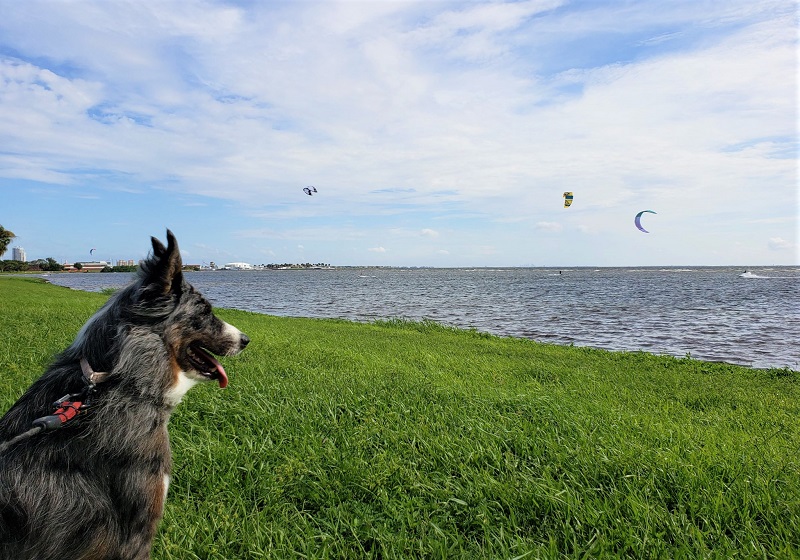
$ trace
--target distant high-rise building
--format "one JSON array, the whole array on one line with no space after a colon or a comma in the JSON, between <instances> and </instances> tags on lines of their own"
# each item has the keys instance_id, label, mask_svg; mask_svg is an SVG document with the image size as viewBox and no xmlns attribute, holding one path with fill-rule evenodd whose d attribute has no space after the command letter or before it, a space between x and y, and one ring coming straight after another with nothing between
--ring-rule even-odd
<instances>
[{"instance_id":1,"label":"distant high-rise building","mask_svg":"<svg viewBox=\"0 0 800 560\"><path fill-rule=\"evenodd\" d=\"M24 249L20 247L12 247L12 259L18 261L26 262L26 254Z\"/></svg>"}]
</instances>

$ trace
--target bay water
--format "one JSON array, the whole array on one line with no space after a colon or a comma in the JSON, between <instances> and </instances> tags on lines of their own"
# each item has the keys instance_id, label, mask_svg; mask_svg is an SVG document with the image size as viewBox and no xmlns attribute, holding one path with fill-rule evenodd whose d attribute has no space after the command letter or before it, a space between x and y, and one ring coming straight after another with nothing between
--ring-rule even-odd
<instances>
[{"instance_id":1,"label":"bay water","mask_svg":"<svg viewBox=\"0 0 800 560\"><path fill-rule=\"evenodd\" d=\"M450 269L426 268L350 268L244 271L206 271L185 273L188 280L215 305L274 315L366 321L395 318L432 321L502 336L522 337L552 343L628 351L642 351L710 361L720 361L755 367L800 369L800 268L693 267L689 268L468 268ZM125 273L54 273L46 276L51 283L92 292L126 285L133 276Z\"/></svg>"}]
</instances>

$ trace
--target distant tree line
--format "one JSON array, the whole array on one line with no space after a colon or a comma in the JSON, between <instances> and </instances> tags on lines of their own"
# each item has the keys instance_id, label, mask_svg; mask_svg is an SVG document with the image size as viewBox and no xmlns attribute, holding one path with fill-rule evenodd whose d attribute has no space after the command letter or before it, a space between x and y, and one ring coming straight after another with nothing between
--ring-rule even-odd
<instances>
[{"instance_id":1,"label":"distant tree line","mask_svg":"<svg viewBox=\"0 0 800 560\"><path fill-rule=\"evenodd\" d=\"M65 267L52 258L40 259L27 262L12 260L0 260L0 272L53 272L64 271ZM106 266L99 272L135 272L139 265L131 265L129 266ZM83 270L83 263L77 262L72 265L75 270Z\"/></svg>"},{"instance_id":2,"label":"distant tree line","mask_svg":"<svg viewBox=\"0 0 800 560\"><path fill-rule=\"evenodd\" d=\"M65 268L53 258L49 258L45 259L39 259L28 262L13 260L0 260L0 272L18 272L53 271L61 271Z\"/></svg>"}]
</instances>

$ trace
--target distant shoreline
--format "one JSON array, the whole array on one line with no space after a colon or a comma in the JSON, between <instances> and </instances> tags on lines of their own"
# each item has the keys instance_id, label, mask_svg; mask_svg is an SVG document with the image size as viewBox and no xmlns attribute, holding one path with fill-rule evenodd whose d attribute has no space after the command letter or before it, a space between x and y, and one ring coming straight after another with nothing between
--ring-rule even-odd
<instances>
[{"instance_id":1,"label":"distant shoreline","mask_svg":"<svg viewBox=\"0 0 800 560\"><path fill-rule=\"evenodd\" d=\"M456 270L475 271L482 270L486 271L499 270L544 270L549 271L624 270L669 271L673 272L703 270L740 269L741 272L750 272L774 270L789 270L794 269L800 272L800 264L794 265L756 265L734 264L732 265L635 265L613 266L588 265L562 266L455 266L451 267L437 266L358 265L332 265L327 267L305 266L271 267L267 265L259 265L251 269L231 269L219 268L215 269L188 267L184 268L184 272L271 272L319 270L317 271L343 270ZM12 271L0 271L0 275L36 275L59 274L129 274L135 272L135 268L129 271L72 270L66 271L48 271L34 270Z\"/></svg>"}]
</instances>

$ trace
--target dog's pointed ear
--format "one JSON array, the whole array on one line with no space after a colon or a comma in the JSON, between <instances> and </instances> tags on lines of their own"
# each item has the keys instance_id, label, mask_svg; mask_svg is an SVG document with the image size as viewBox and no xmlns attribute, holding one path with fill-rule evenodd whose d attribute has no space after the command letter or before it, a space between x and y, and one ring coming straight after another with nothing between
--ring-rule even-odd
<instances>
[{"instance_id":1,"label":"dog's pointed ear","mask_svg":"<svg viewBox=\"0 0 800 560\"><path fill-rule=\"evenodd\" d=\"M182 261L176 238L168 228L167 233L167 246L154 237L151 238L153 250L152 256L145 263L146 283L156 291L164 295L169 293L180 294L183 282L182 269Z\"/></svg>"},{"instance_id":2,"label":"dog's pointed ear","mask_svg":"<svg viewBox=\"0 0 800 560\"><path fill-rule=\"evenodd\" d=\"M151 239L153 250L153 255L159 258L164 255L167 251L167 249L160 240L155 237L151 237ZM169 238L169 229L168 232L168 240Z\"/></svg>"}]
</instances>

